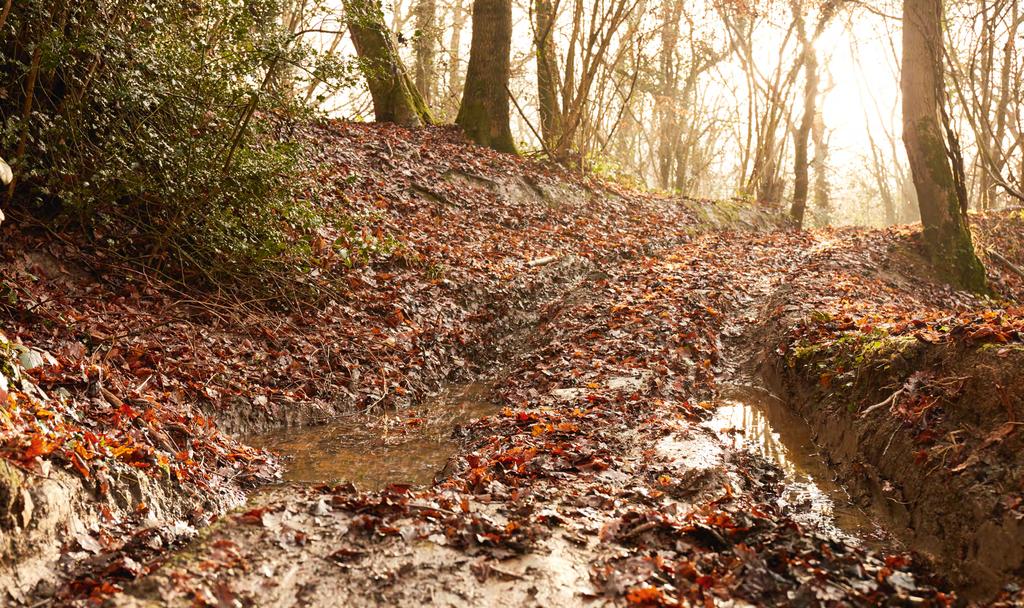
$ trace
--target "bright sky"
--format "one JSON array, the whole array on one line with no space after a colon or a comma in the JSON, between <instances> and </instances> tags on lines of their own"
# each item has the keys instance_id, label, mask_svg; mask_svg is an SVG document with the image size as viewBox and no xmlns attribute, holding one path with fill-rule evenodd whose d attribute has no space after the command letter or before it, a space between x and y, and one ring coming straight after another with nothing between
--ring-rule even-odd
<instances>
[{"instance_id":1,"label":"bright sky","mask_svg":"<svg viewBox=\"0 0 1024 608\"><path fill-rule=\"evenodd\" d=\"M887 132L898 137L900 119L899 98L899 78L895 53L899 53L899 31L887 19L873 15L861 16L834 23L820 38L816 47L823 58L828 56L828 74L823 77L823 87L832 86L823 100L823 117L828 128L833 129L832 150L838 155L860 156L869 146L868 129L880 145L885 140Z\"/></svg>"}]
</instances>

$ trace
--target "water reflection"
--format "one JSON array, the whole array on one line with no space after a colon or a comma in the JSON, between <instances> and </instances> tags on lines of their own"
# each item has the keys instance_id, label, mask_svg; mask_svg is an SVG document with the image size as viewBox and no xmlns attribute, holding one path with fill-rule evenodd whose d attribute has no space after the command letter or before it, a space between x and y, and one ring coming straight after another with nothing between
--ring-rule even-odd
<instances>
[{"instance_id":1,"label":"water reflection","mask_svg":"<svg viewBox=\"0 0 1024 608\"><path fill-rule=\"evenodd\" d=\"M414 409L380 415L355 414L326 425L278 430L246 439L250 444L274 451L284 457L284 480L298 482L352 481L359 489L380 489L390 484L430 485L434 477L458 447L458 441L452 438L453 430L478 418L496 413L498 408L488 397L490 390L489 384L472 384L444 394Z\"/></svg>"},{"instance_id":2,"label":"water reflection","mask_svg":"<svg viewBox=\"0 0 1024 608\"><path fill-rule=\"evenodd\" d=\"M766 391L752 387L734 386L726 389L712 419L704 424L716 432L724 443L738 449L755 453L776 464L785 474L784 488L779 500L781 506L799 523L839 534L851 540L853 536L872 542L884 536L881 528L861 509L850 501L848 494L838 483L818 452L806 423Z\"/></svg>"}]
</instances>

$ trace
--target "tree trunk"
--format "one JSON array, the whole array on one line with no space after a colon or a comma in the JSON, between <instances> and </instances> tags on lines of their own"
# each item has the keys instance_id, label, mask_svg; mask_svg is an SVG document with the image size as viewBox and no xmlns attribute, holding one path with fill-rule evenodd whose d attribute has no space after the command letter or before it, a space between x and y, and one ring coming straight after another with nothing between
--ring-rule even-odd
<instances>
[{"instance_id":1,"label":"tree trunk","mask_svg":"<svg viewBox=\"0 0 1024 608\"><path fill-rule=\"evenodd\" d=\"M556 145L561 135L561 110L559 103L557 84L558 73L557 58L554 43L554 31L555 17L551 0L535 0L535 42L537 69L539 111L542 137L546 148L550 150Z\"/></svg>"},{"instance_id":2,"label":"tree trunk","mask_svg":"<svg viewBox=\"0 0 1024 608\"><path fill-rule=\"evenodd\" d=\"M504 152L516 152L510 126L510 107L508 89L510 70L510 54L512 27L511 0L474 0L472 23L471 49L463 97L456 123L462 127L469 138L479 144Z\"/></svg>"},{"instance_id":3,"label":"tree trunk","mask_svg":"<svg viewBox=\"0 0 1024 608\"><path fill-rule=\"evenodd\" d=\"M805 79L804 108L800 123L794 135L795 154L794 165L794 196L790 214L798 229L803 229L809 189L809 159L808 146L815 116L818 90L818 61L812 42L807 39L802 17L797 13L798 35L803 46Z\"/></svg>"},{"instance_id":4,"label":"tree trunk","mask_svg":"<svg viewBox=\"0 0 1024 608\"><path fill-rule=\"evenodd\" d=\"M657 165L659 186L667 190L673 185L674 171L678 163L677 152L680 145L681 127L677 114L678 90L678 70L675 59L679 40L679 21L683 3L677 1L664 4L660 29L661 47L659 54L659 73L658 94L655 98L655 113L657 117L658 154Z\"/></svg>"},{"instance_id":5,"label":"tree trunk","mask_svg":"<svg viewBox=\"0 0 1024 608\"><path fill-rule=\"evenodd\" d=\"M416 33L414 45L415 57L415 84L425 103L428 107L433 104L436 96L436 53L437 47L436 0L418 0L415 10L415 21Z\"/></svg>"},{"instance_id":6,"label":"tree trunk","mask_svg":"<svg viewBox=\"0 0 1024 608\"><path fill-rule=\"evenodd\" d=\"M925 246L933 264L946 280L963 288L979 291L986 290L985 270L975 253L967 223L965 194L956 181L957 170L962 175L961 159L952 153L941 118L943 98L942 15L942 0L903 0L903 39L901 87L903 111L903 136L923 224Z\"/></svg>"},{"instance_id":7,"label":"tree trunk","mask_svg":"<svg viewBox=\"0 0 1024 608\"><path fill-rule=\"evenodd\" d=\"M432 122L428 109L414 84L408 76L399 56L391 34L385 26L379 0L343 0L348 28L373 100L375 120L379 122L390 122L406 126L421 126Z\"/></svg>"},{"instance_id":8,"label":"tree trunk","mask_svg":"<svg viewBox=\"0 0 1024 608\"><path fill-rule=\"evenodd\" d=\"M1000 77L1000 101L996 111L996 125L994 137L992 173L998 176L1002 176L1007 164L1007 159L1004 150L1007 120L1011 102L1019 101L1011 90L1010 84L1011 80L1010 76L1016 50L1015 46L1019 28L1021 24L1019 4L1018 0L1014 0L1011 6L1010 25L1004 46ZM993 190L993 208L999 208L997 193ZM1018 182L1018 186L1024 183L1024 172L1022 172Z\"/></svg>"},{"instance_id":9,"label":"tree trunk","mask_svg":"<svg viewBox=\"0 0 1024 608\"><path fill-rule=\"evenodd\" d=\"M461 94L463 88L461 76L461 48L462 32L466 23L467 12L464 7L464 0L456 0L452 6L452 21L450 35L447 48L448 55L447 88L445 97L443 101L443 116L446 121L452 121L457 112Z\"/></svg>"},{"instance_id":10,"label":"tree trunk","mask_svg":"<svg viewBox=\"0 0 1024 608\"><path fill-rule=\"evenodd\" d=\"M829 142L825 132L825 127L823 114L819 108L815 116L812 131L812 139L815 152L813 162L815 178L814 196L815 206L819 211L822 225L830 225L832 221L832 209L828 173Z\"/></svg>"}]
</instances>

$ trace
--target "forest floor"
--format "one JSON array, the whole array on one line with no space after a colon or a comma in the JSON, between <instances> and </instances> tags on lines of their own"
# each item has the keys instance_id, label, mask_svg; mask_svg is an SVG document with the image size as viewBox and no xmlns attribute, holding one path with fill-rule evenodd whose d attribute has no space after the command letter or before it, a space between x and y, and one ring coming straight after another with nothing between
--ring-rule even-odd
<instances>
[{"instance_id":1,"label":"forest floor","mask_svg":"<svg viewBox=\"0 0 1024 608\"><path fill-rule=\"evenodd\" d=\"M451 131L331 124L317 128L324 152L313 166L347 219L325 230L325 266L336 263L339 241L362 252L335 298L286 312L178 289L135 271L71 236L4 225L5 353L0 448L0 529L4 532L3 603L135 606L563 605L1017 605L1024 566L1024 477L1021 472L1024 341L1022 215L1014 211L975 220L998 295L983 298L954 291L932 280L913 229L790 231L775 228L770 213L746 206L643 195L464 145Z\"/></svg>"}]
</instances>

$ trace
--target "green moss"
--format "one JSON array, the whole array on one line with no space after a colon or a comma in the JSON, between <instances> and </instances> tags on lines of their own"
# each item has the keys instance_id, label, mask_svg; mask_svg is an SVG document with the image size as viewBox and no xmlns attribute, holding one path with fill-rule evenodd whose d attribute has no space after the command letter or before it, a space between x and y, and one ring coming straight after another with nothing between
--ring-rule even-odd
<instances>
[{"instance_id":1,"label":"green moss","mask_svg":"<svg viewBox=\"0 0 1024 608\"><path fill-rule=\"evenodd\" d=\"M812 345L799 346L793 349L792 357L795 362L800 363L807 362L814 358L820 353L828 351L828 344L816 344Z\"/></svg>"},{"instance_id":2,"label":"green moss","mask_svg":"<svg viewBox=\"0 0 1024 608\"><path fill-rule=\"evenodd\" d=\"M979 351L985 352L990 351L1019 352L1024 352L1024 344L989 343L985 343L979 347Z\"/></svg>"},{"instance_id":3,"label":"green moss","mask_svg":"<svg viewBox=\"0 0 1024 608\"><path fill-rule=\"evenodd\" d=\"M789 362L791 366L810 367L823 371L828 370L838 373L862 370L866 368L885 368L904 356L906 352L917 344L917 340L912 336L893 336L882 330L876 330L868 334L856 333L849 333L831 341L794 346Z\"/></svg>"},{"instance_id":4,"label":"green moss","mask_svg":"<svg viewBox=\"0 0 1024 608\"><path fill-rule=\"evenodd\" d=\"M958 196L953 171L949 163L945 142L930 120L922 119L916 127L925 166L929 174L928 178L945 197L944 201L921 201L924 236L932 264L944 280L958 287L979 293L989 293L985 269L975 252L970 231L961 212L961 202Z\"/></svg>"}]
</instances>

